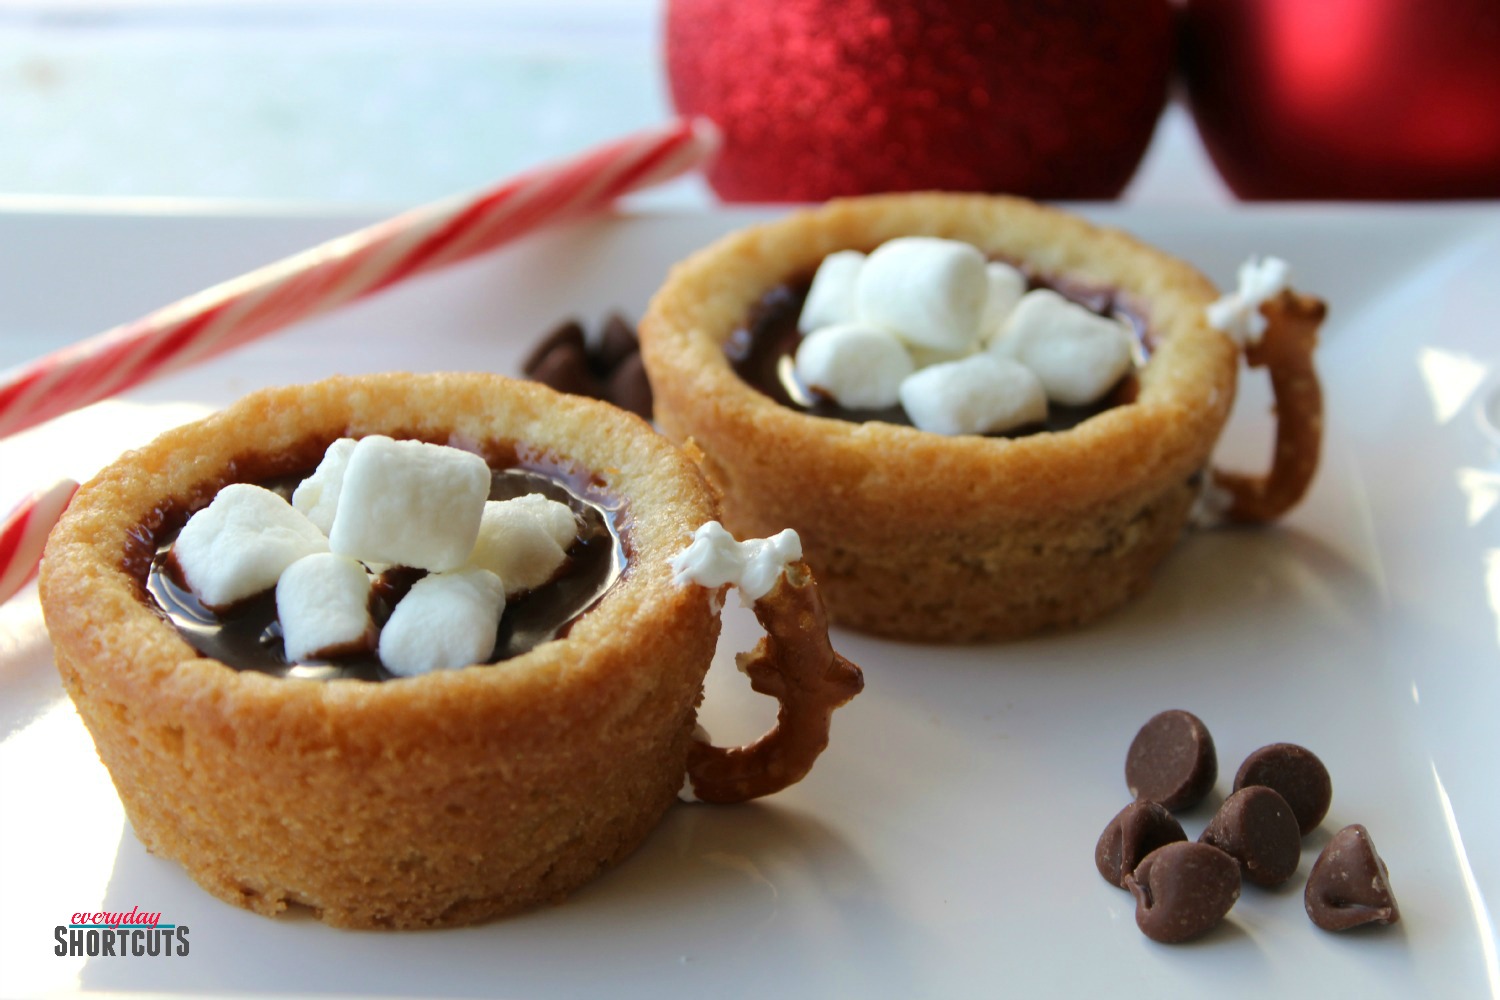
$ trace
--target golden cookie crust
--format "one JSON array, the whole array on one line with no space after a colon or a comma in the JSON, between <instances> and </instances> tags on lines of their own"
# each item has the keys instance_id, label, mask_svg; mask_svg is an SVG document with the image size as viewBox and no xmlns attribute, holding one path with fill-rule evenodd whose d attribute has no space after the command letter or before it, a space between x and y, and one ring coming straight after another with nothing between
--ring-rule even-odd
<instances>
[{"instance_id":1,"label":"golden cookie crust","mask_svg":"<svg viewBox=\"0 0 1500 1000\"><path fill-rule=\"evenodd\" d=\"M913 194L846 199L732 234L675 266L641 323L642 352L655 395L656 421L669 436L697 443L710 481L721 491L725 525L741 537L794 526L836 622L877 634L930 641L969 641L1011 637L1095 619L1146 587L1151 571L1174 543L1190 512L1208 456L1233 404L1238 349L1207 323L1204 310L1218 295L1215 287L1192 267L1125 234L1022 199L977 195ZM811 416L777 404L734 374L722 347L767 289L813 271L824 256L841 249L866 250L905 234L969 241L987 254L1021 262L1042 275L1118 289L1147 321L1154 351L1139 375L1139 399L1103 412L1072 429L1017 438L947 437L880 422L853 423Z\"/></svg>"},{"instance_id":2,"label":"golden cookie crust","mask_svg":"<svg viewBox=\"0 0 1500 1000\"><path fill-rule=\"evenodd\" d=\"M354 927L431 927L472 923L562 896L630 853L656 824L681 786L695 710L720 627L705 588L673 586L668 561L717 510L698 468L642 421L611 407L493 375L401 375L348 378L264 391L123 457L82 489L49 540L40 578L41 598L60 673L108 768L138 836L152 852L176 860L213 895L266 915L299 903L330 924ZM203 504L228 481L311 468L331 440L373 432L446 443L514 442L591 471L627 506L622 521L630 562L619 582L563 638L502 663L383 682L290 680L232 668L198 655L144 599L142 554L155 549L148 529Z\"/></svg>"}]
</instances>

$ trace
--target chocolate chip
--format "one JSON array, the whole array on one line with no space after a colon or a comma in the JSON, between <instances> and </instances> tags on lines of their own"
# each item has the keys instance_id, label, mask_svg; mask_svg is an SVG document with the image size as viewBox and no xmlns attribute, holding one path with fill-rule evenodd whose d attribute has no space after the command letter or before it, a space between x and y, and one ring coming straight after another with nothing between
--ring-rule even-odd
<instances>
[{"instance_id":1,"label":"chocolate chip","mask_svg":"<svg viewBox=\"0 0 1500 1000\"><path fill-rule=\"evenodd\" d=\"M1135 871L1140 860L1161 846L1187 839L1179 822L1159 802L1139 801L1126 806L1107 825L1096 845L1095 860L1100 874L1113 885L1123 888L1125 877Z\"/></svg>"},{"instance_id":2,"label":"chocolate chip","mask_svg":"<svg viewBox=\"0 0 1500 1000\"><path fill-rule=\"evenodd\" d=\"M1331 931L1340 931L1367 924L1390 924L1399 920L1399 911L1390 887L1387 867L1378 854L1368 832L1362 825L1356 824L1344 827L1335 834L1313 865L1304 894L1305 908L1312 922L1320 928Z\"/></svg>"},{"instance_id":3,"label":"chocolate chip","mask_svg":"<svg viewBox=\"0 0 1500 1000\"><path fill-rule=\"evenodd\" d=\"M619 314L611 314L592 344L582 325L575 320L562 324L547 335L530 354L521 369L525 375L557 390L604 400L648 419L652 417L652 393L640 354L637 336L631 324Z\"/></svg>"},{"instance_id":4,"label":"chocolate chip","mask_svg":"<svg viewBox=\"0 0 1500 1000\"><path fill-rule=\"evenodd\" d=\"M620 314L616 313L608 317L600 333L598 345L593 354L593 359L601 378L614 371L629 357L638 351L638 341L636 331Z\"/></svg>"},{"instance_id":5,"label":"chocolate chip","mask_svg":"<svg viewBox=\"0 0 1500 1000\"><path fill-rule=\"evenodd\" d=\"M1126 877L1125 886L1137 899L1136 921L1141 931L1153 940L1163 943L1177 943L1199 936L1218 924L1238 899L1240 888L1240 868L1235 860L1212 845L1193 842L1178 842L1161 847L1145 857L1131 875Z\"/></svg>"},{"instance_id":6,"label":"chocolate chip","mask_svg":"<svg viewBox=\"0 0 1500 1000\"><path fill-rule=\"evenodd\" d=\"M604 398L615 405L650 421L653 410L653 395L640 352L636 351L620 361L605 384Z\"/></svg>"},{"instance_id":7,"label":"chocolate chip","mask_svg":"<svg viewBox=\"0 0 1500 1000\"><path fill-rule=\"evenodd\" d=\"M1128 751L1125 772L1128 788L1134 797L1158 802L1170 810L1187 808L1200 802L1212 788L1217 776L1217 758L1212 738L1203 722L1191 713L1180 710L1168 710L1155 715L1138 732Z\"/></svg>"},{"instance_id":8,"label":"chocolate chip","mask_svg":"<svg viewBox=\"0 0 1500 1000\"><path fill-rule=\"evenodd\" d=\"M554 345L527 373L530 378L558 391L596 398L602 395L602 387L591 371L585 355L582 350L567 342L562 342Z\"/></svg>"},{"instance_id":9,"label":"chocolate chip","mask_svg":"<svg viewBox=\"0 0 1500 1000\"><path fill-rule=\"evenodd\" d=\"M1263 886L1274 886L1286 881L1293 875L1300 861L1301 835L1297 821L1289 805L1275 790L1262 786L1249 786L1234 793L1223 803L1200 837L1200 841L1218 848L1237 860L1244 879Z\"/></svg>"},{"instance_id":10,"label":"chocolate chip","mask_svg":"<svg viewBox=\"0 0 1500 1000\"><path fill-rule=\"evenodd\" d=\"M1272 788L1286 800L1298 822L1300 832L1305 835L1317 827L1327 813L1332 797L1331 779L1325 766L1313 753L1298 745L1287 743L1279 743L1262 747L1251 754L1241 765L1235 777L1233 787L1236 792L1244 787L1260 785Z\"/></svg>"},{"instance_id":11,"label":"chocolate chip","mask_svg":"<svg viewBox=\"0 0 1500 1000\"><path fill-rule=\"evenodd\" d=\"M556 327L540 340L522 363L521 370L524 375L535 378L534 371L542 363L543 359L559 345L567 345L581 355L586 354L586 341L584 328L577 320L569 320Z\"/></svg>"}]
</instances>

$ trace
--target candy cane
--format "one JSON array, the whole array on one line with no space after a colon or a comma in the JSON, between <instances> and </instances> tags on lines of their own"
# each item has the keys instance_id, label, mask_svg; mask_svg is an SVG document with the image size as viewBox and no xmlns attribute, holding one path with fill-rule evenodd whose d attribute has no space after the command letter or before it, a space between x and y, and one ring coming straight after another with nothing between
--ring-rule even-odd
<instances>
[{"instance_id":1,"label":"candy cane","mask_svg":"<svg viewBox=\"0 0 1500 1000\"><path fill-rule=\"evenodd\" d=\"M0 438L215 355L415 276L493 250L543 226L602 209L624 194L669 180L703 163L718 143L712 127L698 119L638 133L567 161L531 171L476 194L440 201L333 240L191 296L148 315L0 375ZM0 548L0 602L29 580L41 550L28 547L38 529L44 537L68 500L44 507L42 499L60 496L61 485L23 501L0 527L7 544Z\"/></svg>"},{"instance_id":2,"label":"candy cane","mask_svg":"<svg viewBox=\"0 0 1500 1000\"><path fill-rule=\"evenodd\" d=\"M4 601L27 583L35 572L43 550L47 536L78 488L78 484L71 480L61 480L48 489L34 493L22 500L0 524L0 602Z\"/></svg>"}]
</instances>

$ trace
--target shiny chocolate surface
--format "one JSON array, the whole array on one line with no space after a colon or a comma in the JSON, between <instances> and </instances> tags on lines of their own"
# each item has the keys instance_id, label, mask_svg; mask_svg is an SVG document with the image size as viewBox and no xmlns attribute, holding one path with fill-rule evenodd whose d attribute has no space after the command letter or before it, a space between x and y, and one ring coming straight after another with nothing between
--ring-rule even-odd
<instances>
[{"instance_id":1,"label":"shiny chocolate surface","mask_svg":"<svg viewBox=\"0 0 1500 1000\"><path fill-rule=\"evenodd\" d=\"M857 422L877 421L911 427L911 422L900 405L878 410L848 409L810 389L797 378L793 358L802 337L796 324L811 285L811 275L792 279L770 289L753 305L742 327L734 331L723 347L734 371L748 384L780 404L814 416ZM1029 289L1049 288L1098 314L1126 321L1137 335L1136 368L1143 364L1149 353L1149 333L1144 317L1112 290L1092 288L1065 281L1049 281L1029 277ZM1015 437L1045 431L1064 431L1110 408L1133 402L1139 388L1134 374L1129 374L1097 402L1082 407L1049 403L1047 420L994 435Z\"/></svg>"},{"instance_id":2,"label":"shiny chocolate surface","mask_svg":"<svg viewBox=\"0 0 1500 1000\"><path fill-rule=\"evenodd\" d=\"M548 471L515 467L493 469L490 500L502 500L537 492L568 505L578 514L582 526L563 566L548 584L508 598L489 663L502 663L547 641L565 636L574 621L601 599L623 572L627 556L618 521L620 505ZM377 681L392 679L372 649L336 658L291 664L285 657L272 589L217 613L208 610L182 585L171 560L171 537L160 539L146 579L148 598L198 653L240 670L253 670L278 676L331 680L341 678ZM376 625L383 624L400 598L425 571L393 566L377 577L372 588L371 612ZM287 497L306 474L280 477L260 483Z\"/></svg>"}]
</instances>

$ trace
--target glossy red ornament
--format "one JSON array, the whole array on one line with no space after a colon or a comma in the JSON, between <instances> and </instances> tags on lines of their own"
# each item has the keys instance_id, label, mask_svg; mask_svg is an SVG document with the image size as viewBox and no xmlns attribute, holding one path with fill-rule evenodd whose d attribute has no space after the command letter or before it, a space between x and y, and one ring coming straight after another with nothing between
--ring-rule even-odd
<instances>
[{"instance_id":1,"label":"glossy red ornament","mask_svg":"<svg viewBox=\"0 0 1500 1000\"><path fill-rule=\"evenodd\" d=\"M672 93L678 111L710 116L723 130L726 145L708 177L721 198L744 201L819 200L839 195L926 188L1020 193L1039 198L1112 198L1121 191L1140 162L1165 99L1173 58L1173 10L1167 0L668 0L665 48Z\"/></svg>"},{"instance_id":2,"label":"glossy red ornament","mask_svg":"<svg viewBox=\"0 0 1500 1000\"><path fill-rule=\"evenodd\" d=\"M1183 64L1193 113L1210 155L1229 187L1243 199L1500 198L1500 0L1188 0L1184 13Z\"/></svg>"}]
</instances>

